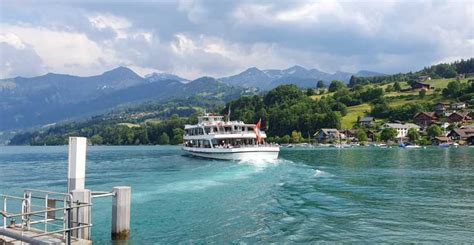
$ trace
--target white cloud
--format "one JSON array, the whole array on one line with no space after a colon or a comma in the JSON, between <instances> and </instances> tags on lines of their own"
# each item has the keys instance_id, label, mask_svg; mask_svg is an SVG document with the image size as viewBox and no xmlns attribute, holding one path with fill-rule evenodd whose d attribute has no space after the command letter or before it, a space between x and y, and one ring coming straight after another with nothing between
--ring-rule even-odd
<instances>
[{"instance_id":1,"label":"white cloud","mask_svg":"<svg viewBox=\"0 0 474 245\"><path fill-rule=\"evenodd\" d=\"M172 42L171 42L170 46L173 52L174 52L181 55L192 54L197 48L194 43L194 41L183 34L176 34L175 36L176 40Z\"/></svg>"},{"instance_id":2,"label":"white cloud","mask_svg":"<svg viewBox=\"0 0 474 245\"><path fill-rule=\"evenodd\" d=\"M17 49L23 49L26 47L19 37L12 33L3 33L5 34L0 34L0 43L5 43L10 45L16 48Z\"/></svg>"},{"instance_id":3,"label":"white cloud","mask_svg":"<svg viewBox=\"0 0 474 245\"><path fill-rule=\"evenodd\" d=\"M320 1L296 1L285 8L277 8L277 4L244 4L240 6L234 11L233 16L238 23L246 23L250 25L261 25L265 26L274 25L290 25L294 28L301 29L312 29L318 26L324 26L329 29L339 29L343 26L351 26L352 29L367 35L371 35L381 27L381 17L392 8L393 2L389 1L380 2L376 5L363 2L354 3L329 0L322 0Z\"/></svg>"},{"instance_id":4,"label":"white cloud","mask_svg":"<svg viewBox=\"0 0 474 245\"><path fill-rule=\"evenodd\" d=\"M131 27L131 24L127 19L118 17L110 14L97 14L97 15L89 17L89 21L93 24L93 26L99 29L110 28L114 29L115 30L127 29L127 28Z\"/></svg>"},{"instance_id":5,"label":"white cloud","mask_svg":"<svg viewBox=\"0 0 474 245\"><path fill-rule=\"evenodd\" d=\"M252 66L263 68L284 68L297 64L330 72L339 70L356 71L360 69L370 69L385 73L415 70L434 63L474 56L474 7L472 0L448 1L397 1L393 0L335 1L326 0L316 1L218 1L182 0L177 3L145 1L110 5L95 5L87 2L71 5L64 3L58 8L53 8L47 4L38 8L27 0L21 4L4 5L9 14L0 25L0 44L5 44L12 55L1 60L11 68L18 64L12 61L13 53L23 48L28 50L28 55L40 57L44 70L82 75L96 74L119 65L133 66L141 73L157 70L174 73L190 79L205 75L226 76ZM75 11L75 15L65 14Z\"/></svg>"},{"instance_id":6,"label":"white cloud","mask_svg":"<svg viewBox=\"0 0 474 245\"><path fill-rule=\"evenodd\" d=\"M85 34L73 32L58 31L41 27L37 27L13 25L0 25L0 34L10 36L15 35L21 42L31 47L41 58L48 69L55 72L62 72L76 74L93 74L112 64L119 62L115 57L115 51L111 50L105 49L89 39Z\"/></svg>"}]
</instances>

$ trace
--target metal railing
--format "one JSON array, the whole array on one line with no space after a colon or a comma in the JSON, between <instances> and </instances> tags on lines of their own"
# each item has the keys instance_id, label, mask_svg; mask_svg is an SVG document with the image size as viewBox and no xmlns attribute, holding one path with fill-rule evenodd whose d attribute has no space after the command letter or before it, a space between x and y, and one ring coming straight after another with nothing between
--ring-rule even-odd
<instances>
[{"instance_id":1,"label":"metal railing","mask_svg":"<svg viewBox=\"0 0 474 245\"><path fill-rule=\"evenodd\" d=\"M72 232L82 229L90 229L92 223L82 223L75 221L80 219L73 219L73 215L78 215L81 208L89 209L89 215L91 214L90 210L92 203L86 203L74 202L72 194L32 189L28 189L23 192L23 197L19 197L7 195L0 195L0 197L3 201L3 208L0 214L3 218L3 222L2 226L5 231L8 228L23 231L34 231L36 234L28 236L31 238L55 234L61 235L62 239L68 244L71 244ZM16 218L21 218L21 223L16 223ZM21 210L15 210L13 209L21 205ZM16 206L11 206L12 202L16 202ZM58 203L62 203L62 205L55 205Z\"/></svg>"}]
</instances>

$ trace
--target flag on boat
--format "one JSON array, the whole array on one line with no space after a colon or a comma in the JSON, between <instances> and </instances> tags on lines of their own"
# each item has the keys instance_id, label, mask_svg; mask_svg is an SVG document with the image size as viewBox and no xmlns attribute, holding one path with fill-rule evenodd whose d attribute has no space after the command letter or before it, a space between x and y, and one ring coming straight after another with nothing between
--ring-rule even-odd
<instances>
[{"instance_id":1,"label":"flag on boat","mask_svg":"<svg viewBox=\"0 0 474 245\"><path fill-rule=\"evenodd\" d=\"M260 132L261 124L261 120L260 118L254 129L254 134L255 132L256 136L257 143L261 143L262 139Z\"/></svg>"}]
</instances>

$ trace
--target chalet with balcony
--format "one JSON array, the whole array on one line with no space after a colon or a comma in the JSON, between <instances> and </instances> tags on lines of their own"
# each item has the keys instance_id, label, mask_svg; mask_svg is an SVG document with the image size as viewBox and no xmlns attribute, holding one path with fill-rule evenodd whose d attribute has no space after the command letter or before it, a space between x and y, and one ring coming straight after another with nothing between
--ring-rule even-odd
<instances>
[{"instance_id":1,"label":"chalet with balcony","mask_svg":"<svg viewBox=\"0 0 474 245\"><path fill-rule=\"evenodd\" d=\"M472 120L472 118L467 115L469 114L462 112L454 112L449 115L448 120L452 123L464 123Z\"/></svg>"},{"instance_id":2,"label":"chalet with balcony","mask_svg":"<svg viewBox=\"0 0 474 245\"><path fill-rule=\"evenodd\" d=\"M320 129L317 133L314 134L314 139L319 143L329 143L341 140L343 134L340 133L337 129L333 128L322 128L324 129Z\"/></svg>"},{"instance_id":3,"label":"chalet with balcony","mask_svg":"<svg viewBox=\"0 0 474 245\"><path fill-rule=\"evenodd\" d=\"M474 127L465 127L461 128L458 128L454 129L447 134L449 135L447 135L450 139L460 141L467 141L469 138L474 136Z\"/></svg>"},{"instance_id":4,"label":"chalet with balcony","mask_svg":"<svg viewBox=\"0 0 474 245\"><path fill-rule=\"evenodd\" d=\"M422 127L423 128L425 128L429 126L437 121L437 117L435 113L436 112L420 112L416 114L415 115L413 118L416 124Z\"/></svg>"}]
</instances>

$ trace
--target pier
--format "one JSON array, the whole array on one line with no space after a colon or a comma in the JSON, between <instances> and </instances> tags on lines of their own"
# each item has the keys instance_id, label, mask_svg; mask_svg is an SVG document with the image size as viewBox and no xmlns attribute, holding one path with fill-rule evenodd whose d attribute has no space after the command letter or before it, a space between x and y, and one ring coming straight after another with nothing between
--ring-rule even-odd
<instances>
[{"instance_id":1,"label":"pier","mask_svg":"<svg viewBox=\"0 0 474 245\"><path fill-rule=\"evenodd\" d=\"M86 153L87 149L87 139L82 137L70 137L68 149L68 180L67 193L44 190L32 189L25 189L22 196L0 195L0 199L3 203L0 215L2 223L0 227L0 244L22 244L26 243L33 244L92 244L91 231L93 227L92 221L93 199L112 197L112 213L111 236L112 240L127 240L130 235L131 187L127 186L114 187L111 191L92 191L85 188Z\"/></svg>"}]
</instances>

